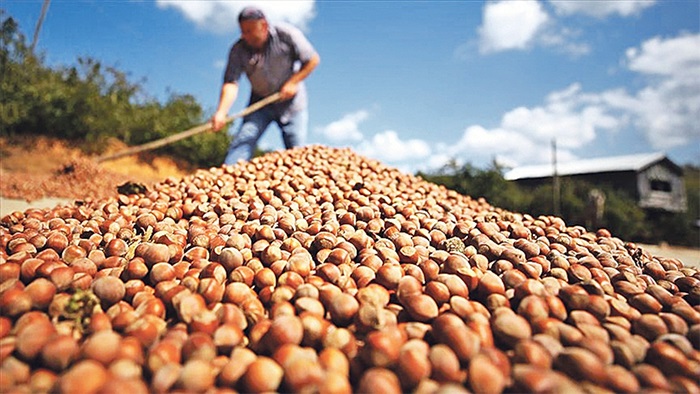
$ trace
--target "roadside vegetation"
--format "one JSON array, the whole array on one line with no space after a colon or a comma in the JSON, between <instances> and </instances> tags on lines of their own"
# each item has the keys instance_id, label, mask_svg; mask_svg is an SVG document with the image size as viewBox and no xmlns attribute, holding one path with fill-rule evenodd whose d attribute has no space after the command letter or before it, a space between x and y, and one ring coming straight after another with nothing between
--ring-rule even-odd
<instances>
[{"instance_id":1,"label":"roadside vegetation","mask_svg":"<svg viewBox=\"0 0 700 394\"><path fill-rule=\"evenodd\" d=\"M606 228L621 239L637 242L656 244L663 242L681 246L700 247L700 232L698 226L700 215L700 168L686 164L683 168L688 210L682 213L675 213L647 210L638 207L633 197L624 191L607 186L602 186L565 178L560 178L560 205L558 214L570 225L581 225L591 230ZM486 169L476 168L469 164L460 167L453 164L449 164L440 170L433 173L419 173L424 179L443 185L460 193L469 195L475 198L483 197L493 205L515 212L526 212L533 216L555 214L552 185L548 184L533 188L525 188L504 179L504 169L494 165ZM602 218L598 223L593 222L587 199L590 189L601 189L606 196Z\"/></svg>"},{"instance_id":2,"label":"roadside vegetation","mask_svg":"<svg viewBox=\"0 0 700 394\"><path fill-rule=\"evenodd\" d=\"M0 9L0 135L7 137L22 135L43 135L67 140L89 154L103 154L110 141L115 139L132 146L160 139L205 122L206 118L202 107L193 96L186 94L173 94L163 103L144 92L143 82L133 82L127 73L92 58L79 58L73 66L49 67L41 54L32 53L16 21ZM670 214L644 211L636 205L632 197L618 190L608 188L603 190L606 196L605 210L602 219L594 226L608 228L621 239L649 243L667 242L671 244L696 247L700 246L700 234L697 223L700 213L700 168L684 166L688 211L680 214ZM495 165L482 170L471 165L459 166L451 163L435 173L419 174L426 179L475 198L482 197L493 205L517 212L527 212L534 216L555 213L551 185L526 190L503 178L503 169ZM222 162L230 141L227 132L201 134L158 149L155 153L175 157L197 167L218 166ZM586 198L593 185L564 179L561 183L559 215L569 224L579 224L593 230Z\"/></svg>"},{"instance_id":3,"label":"roadside vegetation","mask_svg":"<svg viewBox=\"0 0 700 394\"><path fill-rule=\"evenodd\" d=\"M0 10L0 76L0 116L1 132L4 136L41 134L70 141L88 153L97 154L102 153L111 139L116 139L128 145L138 145L168 136L202 123L206 120L202 107L192 95L172 93L165 102L160 102L146 93L142 82L133 82L126 73L92 58L78 58L75 66L49 67L41 54L32 53L16 21ZM160 148L156 153L174 156L200 167L219 165L223 160L230 140L226 132L206 133Z\"/></svg>"}]
</instances>

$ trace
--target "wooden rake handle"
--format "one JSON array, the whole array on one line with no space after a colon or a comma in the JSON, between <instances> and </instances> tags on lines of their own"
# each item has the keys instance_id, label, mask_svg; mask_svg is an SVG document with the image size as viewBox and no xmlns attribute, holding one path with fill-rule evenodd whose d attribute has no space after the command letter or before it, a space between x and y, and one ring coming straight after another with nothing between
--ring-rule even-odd
<instances>
[{"instance_id":1,"label":"wooden rake handle","mask_svg":"<svg viewBox=\"0 0 700 394\"><path fill-rule=\"evenodd\" d=\"M145 151L155 149L195 135L211 130L211 122L207 122L176 134L172 135L150 142L140 145L131 147L115 153L103 155L94 160L98 163L116 159L122 157L131 155ZM252 104L238 113L226 118L224 123L226 124L243 117L279 100L280 96L279 91Z\"/></svg>"}]
</instances>

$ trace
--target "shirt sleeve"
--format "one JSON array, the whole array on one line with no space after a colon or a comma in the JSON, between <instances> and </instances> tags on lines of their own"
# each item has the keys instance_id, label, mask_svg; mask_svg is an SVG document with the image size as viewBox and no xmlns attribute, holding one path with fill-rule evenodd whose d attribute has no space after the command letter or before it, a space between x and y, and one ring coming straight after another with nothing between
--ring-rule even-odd
<instances>
[{"instance_id":1,"label":"shirt sleeve","mask_svg":"<svg viewBox=\"0 0 700 394\"><path fill-rule=\"evenodd\" d=\"M308 61L317 54L316 50L302 32L297 28L289 24L285 24L281 26L291 45L293 46L299 60L303 63L309 62Z\"/></svg>"},{"instance_id":2,"label":"shirt sleeve","mask_svg":"<svg viewBox=\"0 0 700 394\"><path fill-rule=\"evenodd\" d=\"M234 83L238 81L244 71L243 51L239 43L235 43L232 47L230 51L226 68L224 74L223 83Z\"/></svg>"}]
</instances>

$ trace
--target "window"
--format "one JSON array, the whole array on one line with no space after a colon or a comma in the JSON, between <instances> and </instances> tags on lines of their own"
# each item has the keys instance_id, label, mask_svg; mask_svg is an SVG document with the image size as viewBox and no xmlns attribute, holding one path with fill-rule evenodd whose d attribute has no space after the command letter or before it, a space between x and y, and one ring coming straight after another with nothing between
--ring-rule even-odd
<instances>
[{"instance_id":1,"label":"window","mask_svg":"<svg viewBox=\"0 0 700 394\"><path fill-rule=\"evenodd\" d=\"M651 190L655 191L670 192L672 191L671 183L667 181L655 179L651 179L653 180L650 180L650 184Z\"/></svg>"}]
</instances>

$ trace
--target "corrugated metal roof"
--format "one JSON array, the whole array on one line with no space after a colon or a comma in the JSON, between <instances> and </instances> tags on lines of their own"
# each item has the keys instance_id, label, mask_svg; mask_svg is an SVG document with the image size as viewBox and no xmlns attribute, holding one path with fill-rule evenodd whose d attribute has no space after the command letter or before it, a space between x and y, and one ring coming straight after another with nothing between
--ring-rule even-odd
<instances>
[{"instance_id":1,"label":"corrugated metal roof","mask_svg":"<svg viewBox=\"0 0 700 394\"><path fill-rule=\"evenodd\" d=\"M662 152L657 152L653 153L640 154L582 160L560 163L557 164L557 175L573 175L593 173L625 171L637 171L649 165L664 159L666 155ZM512 180L549 177L553 176L553 166L550 164L538 165L516 167L504 174L505 180Z\"/></svg>"}]
</instances>

